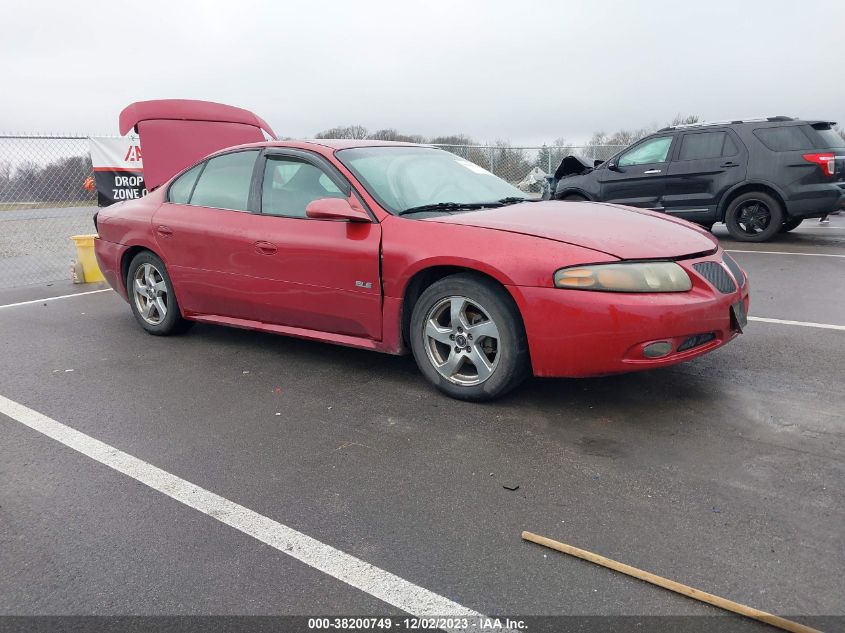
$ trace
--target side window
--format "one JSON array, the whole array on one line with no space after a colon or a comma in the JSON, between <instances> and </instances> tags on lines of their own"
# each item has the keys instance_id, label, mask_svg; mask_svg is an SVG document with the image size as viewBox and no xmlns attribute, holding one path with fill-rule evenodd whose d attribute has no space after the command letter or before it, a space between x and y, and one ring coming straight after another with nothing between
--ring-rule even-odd
<instances>
[{"instance_id":1,"label":"side window","mask_svg":"<svg viewBox=\"0 0 845 633\"><path fill-rule=\"evenodd\" d=\"M738 151L730 135L724 132L704 132L700 133L688 133L683 136L678 161L714 158L736 155Z\"/></svg>"},{"instance_id":2,"label":"side window","mask_svg":"<svg viewBox=\"0 0 845 633\"><path fill-rule=\"evenodd\" d=\"M799 126L778 126L780 127L759 128L754 130L754 134L765 146L774 151L791 151L809 149L813 149L813 145L810 139Z\"/></svg>"},{"instance_id":3,"label":"side window","mask_svg":"<svg viewBox=\"0 0 845 633\"><path fill-rule=\"evenodd\" d=\"M202 168L204 163L201 163L184 173L171 184L168 194L168 200L173 203L180 204L187 204L189 200L192 191L198 175Z\"/></svg>"},{"instance_id":4,"label":"side window","mask_svg":"<svg viewBox=\"0 0 845 633\"><path fill-rule=\"evenodd\" d=\"M268 157L265 166L262 193L262 213L266 215L305 218L307 204L321 198L346 198L345 194L341 191L323 170L311 163L293 158L279 157Z\"/></svg>"},{"instance_id":5,"label":"side window","mask_svg":"<svg viewBox=\"0 0 845 633\"><path fill-rule=\"evenodd\" d=\"M673 137L669 136L659 137L644 142L630 150L621 156L617 163L619 167L664 162L666 161Z\"/></svg>"},{"instance_id":6,"label":"side window","mask_svg":"<svg viewBox=\"0 0 845 633\"><path fill-rule=\"evenodd\" d=\"M241 151L218 156L208 160L205 168L199 178L189 202L192 205L239 211L247 211L253 168L259 151Z\"/></svg>"}]
</instances>

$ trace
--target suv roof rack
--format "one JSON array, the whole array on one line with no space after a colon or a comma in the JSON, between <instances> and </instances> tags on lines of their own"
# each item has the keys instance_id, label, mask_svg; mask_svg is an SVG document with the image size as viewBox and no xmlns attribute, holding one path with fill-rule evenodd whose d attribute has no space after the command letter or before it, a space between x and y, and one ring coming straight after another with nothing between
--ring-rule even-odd
<instances>
[{"instance_id":1,"label":"suv roof rack","mask_svg":"<svg viewBox=\"0 0 845 633\"><path fill-rule=\"evenodd\" d=\"M730 120L716 121L709 121L686 124L682 124L665 127L659 130L660 132L679 129L683 129L712 126L721 126L725 125L758 122L771 122L794 121L799 119L783 115L778 115L774 116L760 117Z\"/></svg>"}]
</instances>

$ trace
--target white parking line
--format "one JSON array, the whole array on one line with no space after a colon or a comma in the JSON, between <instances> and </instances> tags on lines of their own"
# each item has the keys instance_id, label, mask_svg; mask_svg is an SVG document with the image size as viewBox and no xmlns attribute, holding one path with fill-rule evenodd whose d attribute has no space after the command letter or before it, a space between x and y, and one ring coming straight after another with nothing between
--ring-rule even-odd
<instances>
[{"instance_id":1,"label":"white parking line","mask_svg":"<svg viewBox=\"0 0 845 633\"><path fill-rule=\"evenodd\" d=\"M826 257L845 258L845 255L841 254L810 253L800 252L763 251L761 250L742 250L726 249L727 252L736 253L753 253L766 254L789 255L817 256Z\"/></svg>"},{"instance_id":2,"label":"white parking line","mask_svg":"<svg viewBox=\"0 0 845 633\"><path fill-rule=\"evenodd\" d=\"M785 325L789 325L807 327L845 331L845 325L824 324L822 323L796 321L792 320L784 320L772 318L757 317L749 316L747 320L752 321L769 323Z\"/></svg>"},{"instance_id":3,"label":"white parking line","mask_svg":"<svg viewBox=\"0 0 845 633\"><path fill-rule=\"evenodd\" d=\"M96 290L70 294L53 297L2 305L0 305L0 309L29 305L64 299L87 295L108 292L112 289L99 289L101 290Z\"/></svg>"},{"instance_id":4,"label":"white parking line","mask_svg":"<svg viewBox=\"0 0 845 633\"><path fill-rule=\"evenodd\" d=\"M812 230L833 231L838 231L845 230L845 227L831 226L802 226L800 231L796 232L799 233L805 230Z\"/></svg>"},{"instance_id":5,"label":"white parking line","mask_svg":"<svg viewBox=\"0 0 845 633\"><path fill-rule=\"evenodd\" d=\"M0 413L43 434L72 449L144 484L153 489L242 532L314 568L408 613L420 617L443 616L478 618L482 615L433 592L319 541L307 535L220 496L7 398L0 396Z\"/></svg>"}]
</instances>

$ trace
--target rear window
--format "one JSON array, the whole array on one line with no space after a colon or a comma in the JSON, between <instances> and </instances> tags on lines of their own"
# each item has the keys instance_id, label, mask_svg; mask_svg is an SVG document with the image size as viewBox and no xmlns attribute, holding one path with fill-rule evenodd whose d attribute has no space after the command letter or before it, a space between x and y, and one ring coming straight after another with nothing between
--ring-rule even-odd
<instances>
[{"instance_id":1,"label":"rear window","mask_svg":"<svg viewBox=\"0 0 845 633\"><path fill-rule=\"evenodd\" d=\"M790 151L814 149L814 146L810 139L800 126L779 126L777 127L759 128L754 130L754 134L765 146L774 151Z\"/></svg>"},{"instance_id":2,"label":"rear window","mask_svg":"<svg viewBox=\"0 0 845 633\"><path fill-rule=\"evenodd\" d=\"M190 199L190 205L240 211L247 211L253 169L258 151L242 151L217 156L209 160L194 188L193 194Z\"/></svg>"},{"instance_id":3,"label":"rear window","mask_svg":"<svg viewBox=\"0 0 845 633\"><path fill-rule=\"evenodd\" d=\"M845 139L834 129L827 125L812 125L817 141L817 147L824 149L840 149L845 148Z\"/></svg>"},{"instance_id":4,"label":"rear window","mask_svg":"<svg viewBox=\"0 0 845 633\"><path fill-rule=\"evenodd\" d=\"M683 136L678 160L691 160L713 158L725 156L732 156L737 154L737 147L729 135L725 132L706 132L702 133L690 133Z\"/></svg>"},{"instance_id":5,"label":"rear window","mask_svg":"<svg viewBox=\"0 0 845 633\"><path fill-rule=\"evenodd\" d=\"M169 201L178 204L187 204L195 182L203 164L201 163L183 174L172 183L169 190Z\"/></svg>"}]
</instances>

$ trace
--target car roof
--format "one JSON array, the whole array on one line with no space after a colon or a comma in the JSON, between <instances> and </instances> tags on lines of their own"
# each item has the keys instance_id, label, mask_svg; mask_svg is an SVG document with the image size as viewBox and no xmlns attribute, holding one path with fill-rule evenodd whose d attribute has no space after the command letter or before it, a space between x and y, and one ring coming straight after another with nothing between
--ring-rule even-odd
<instances>
[{"instance_id":1,"label":"car roof","mask_svg":"<svg viewBox=\"0 0 845 633\"><path fill-rule=\"evenodd\" d=\"M832 127L837 124L835 121L825 120L805 120L795 117L791 117L780 115L779 116L739 119L719 121L705 121L694 123L663 127L657 132L684 131L696 131L700 129L738 126L743 125L753 125L761 127L775 127L782 124L796 125L807 124L812 126L819 125L829 125Z\"/></svg>"},{"instance_id":2,"label":"car roof","mask_svg":"<svg viewBox=\"0 0 845 633\"><path fill-rule=\"evenodd\" d=\"M278 141L269 141L262 143L255 143L250 145L256 146L271 147L286 147L303 148L311 146L318 146L335 150L355 148L372 147L432 147L413 143L359 139L287 139Z\"/></svg>"},{"instance_id":3,"label":"car roof","mask_svg":"<svg viewBox=\"0 0 845 633\"><path fill-rule=\"evenodd\" d=\"M235 150L254 148L256 149L271 148L312 149L324 154L339 150L356 148L375 147L412 147L438 149L431 145L402 142L356 139L308 139L302 140L289 139L278 141L265 141L236 145L220 149L207 156L211 156Z\"/></svg>"},{"instance_id":4,"label":"car roof","mask_svg":"<svg viewBox=\"0 0 845 633\"><path fill-rule=\"evenodd\" d=\"M297 143L319 145L336 149L343 149L363 147L392 146L426 146L413 143L405 142L359 139L307 139L297 140L291 139L288 140L267 143L267 147L278 146L285 146L289 143Z\"/></svg>"}]
</instances>

